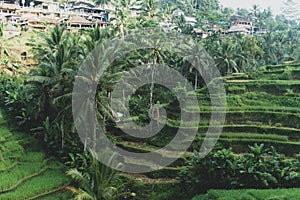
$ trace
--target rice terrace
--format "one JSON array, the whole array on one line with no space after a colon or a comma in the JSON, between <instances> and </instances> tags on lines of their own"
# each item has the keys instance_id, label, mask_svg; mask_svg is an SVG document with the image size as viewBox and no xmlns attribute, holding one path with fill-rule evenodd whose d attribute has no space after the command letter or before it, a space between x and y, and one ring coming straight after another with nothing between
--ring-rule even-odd
<instances>
[{"instance_id":1,"label":"rice terrace","mask_svg":"<svg viewBox=\"0 0 300 200\"><path fill-rule=\"evenodd\" d=\"M56 200L235 200L300 200L300 15L300 2L295 0L255 1L198 0L194 1L172 0L78 0L62 1L40 0L5 0L0 3L0 200L31 200L35 199Z\"/></svg>"}]
</instances>

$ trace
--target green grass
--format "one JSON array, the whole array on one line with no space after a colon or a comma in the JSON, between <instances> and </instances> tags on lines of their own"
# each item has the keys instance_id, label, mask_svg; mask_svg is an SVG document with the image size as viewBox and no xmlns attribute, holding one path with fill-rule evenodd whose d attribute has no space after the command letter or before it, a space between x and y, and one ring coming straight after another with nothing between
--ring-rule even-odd
<instances>
[{"instance_id":1,"label":"green grass","mask_svg":"<svg viewBox=\"0 0 300 200\"><path fill-rule=\"evenodd\" d=\"M0 184L0 199L7 200L34 199L70 199L70 195L69 192L65 191L63 186L67 185L69 183L69 179L65 175L64 171L65 171L63 164L60 163L49 157L41 150L41 146L37 140L25 134L12 132L6 127L5 121L0 112L0 120L4 123L0 123L0 175L1 179Z\"/></svg>"},{"instance_id":2,"label":"green grass","mask_svg":"<svg viewBox=\"0 0 300 200\"><path fill-rule=\"evenodd\" d=\"M262 136L266 136L266 134L270 134L276 136L287 136L289 141L299 141L300 139L300 130L298 129L285 127L267 126L263 125L247 124L234 124L230 125L226 125L223 127L222 136L226 135L226 133L230 133L234 134L236 133L241 134L245 133L246 134L252 133L250 134L261 134ZM200 134L204 134L208 131L208 126L200 126L198 130ZM221 128L219 127L211 127L214 128Z\"/></svg>"},{"instance_id":3,"label":"green grass","mask_svg":"<svg viewBox=\"0 0 300 200\"><path fill-rule=\"evenodd\" d=\"M288 141L288 136L284 136L271 134L264 134L246 133L226 133L222 132L220 136L222 138L227 138L244 139L263 139L267 140L284 141Z\"/></svg>"},{"instance_id":4,"label":"green grass","mask_svg":"<svg viewBox=\"0 0 300 200\"><path fill-rule=\"evenodd\" d=\"M258 190L254 189L242 190L209 190L207 194L198 196L193 198L192 200L299 200L300 198L300 190L299 188L297 189L280 189Z\"/></svg>"},{"instance_id":5,"label":"green grass","mask_svg":"<svg viewBox=\"0 0 300 200\"><path fill-rule=\"evenodd\" d=\"M26 182L22 185L17 188L13 191L8 193L0 194L0 199L12 200L29 199L32 197L37 196L38 194L50 192L50 191L55 189L65 184L67 180L66 176L62 176L62 174L60 170L50 170L41 175L31 179Z\"/></svg>"}]
</instances>

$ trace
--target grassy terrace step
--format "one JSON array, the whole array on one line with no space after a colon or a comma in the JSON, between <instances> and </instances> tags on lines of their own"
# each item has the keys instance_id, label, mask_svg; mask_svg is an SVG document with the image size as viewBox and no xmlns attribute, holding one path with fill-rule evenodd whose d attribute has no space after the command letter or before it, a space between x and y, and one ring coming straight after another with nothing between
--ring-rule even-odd
<instances>
[{"instance_id":1,"label":"grassy terrace step","mask_svg":"<svg viewBox=\"0 0 300 200\"><path fill-rule=\"evenodd\" d=\"M18 187L13 191L8 193L0 194L0 199L12 200L29 199L33 199L33 197L37 197L38 196L42 197L44 195L48 195L48 193L52 191L57 193L57 189L63 190L63 186L68 180L65 176L61 176L61 171L59 170L50 170L39 176L33 178L25 182L25 183Z\"/></svg>"},{"instance_id":2,"label":"grassy terrace step","mask_svg":"<svg viewBox=\"0 0 300 200\"><path fill-rule=\"evenodd\" d=\"M295 113L268 112L260 111L228 111L230 112L225 112L226 116L225 120L225 124L256 124L274 126L283 127L300 128L300 115ZM200 116L200 121L199 125L205 125L209 123L211 116L210 112L202 112ZM168 119L167 124L170 127L177 128L181 125L179 120L169 120ZM186 122L186 127L190 127L194 125L196 123L191 121L192 122Z\"/></svg>"},{"instance_id":3,"label":"grassy terrace step","mask_svg":"<svg viewBox=\"0 0 300 200\"><path fill-rule=\"evenodd\" d=\"M242 152L248 150L248 145L253 145L256 143L264 143L268 146L272 145L279 149L277 150L288 155L292 155L300 151L300 144L299 140L289 140L289 137L285 135L268 134L264 134L250 133L249 132L243 133L235 132L229 133L223 132L218 140L218 144L222 146L227 147L233 146L233 150L237 152ZM136 141L136 142L131 141L130 142L130 138L123 137L123 142L118 142L118 146L129 151L134 152L148 152L156 150L158 147L162 147L169 142L167 141L165 142L166 144L158 143L157 145L154 141L145 142L141 143ZM194 140L189 150L191 153L195 149L199 149L204 139L204 136L197 136ZM176 160L171 166L181 166L183 165L185 158L192 154L188 152L183 154L180 159ZM157 156L157 160L162 159L160 154ZM129 140L129 141L124 141L124 139ZM151 146L154 148L149 148Z\"/></svg>"},{"instance_id":4,"label":"grassy terrace step","mask_svg":"<svg viewBox=\"0 0 300 200\"><path fill-rule=\"evenodd\" d=\"M291 90L295 93L300 93L300 81L298 80L291 80L293 81L287 80L229 80L224 84L228 91L228 88L232 88L235 86L239 86L237 87L245 86L244 90L250 92L248 91L259 92L267 92L271 94L281 95L286 94L287 90Z\"/></svg>"},{"instance_id":5,"label":"grassy terrace step","mask_svg":"<svg viewBox=\"0 0 300 200\"><path fill-rule=\"evenodd\" d=\"M276 70L280 69L293 68L298 68L300 67L300 63L294 62L296 63L285 63L277 65L268 65L264 67L266 70Z\"/></svg>"},{"instance_id":6,"label":"grassy terrace step","mask_svg":"<svg viewBox=\"0 0 300 200\"><path fill-rule=\"evenodd\" d=\"M70 194L64 190L64 185L69 183L69 179L65 176L63 166L62 164L51 159L46 159L45 153L40 151L40 146L34 138L22 133L12 133L6 126L5 121L0 126L0 175L1 179L0 184L0 199L6 200L37 199L70 199ZM0 120L4 121L2 118L1 113L0 114Z\"/></svg>"},{"instance_id":7,"label":"grassy terrace step","mask_svg":"<svg viewBox=\"0 0 300 200\"><path fill-rule=\"evenodd\" d=\"M273 189L259 190L255 189L237 190L209 190L207 194L201 195L198 196L193 198L192 200L251 200L299 200L300 194L300 190L299 188L297 188L292 189Z\"/></svg>"},{"instance_id":8,"label":"grassy terrace step","mask_svg":"<svg viewBox=\"0 0 300 200\"><path fill-rule=\"evenodd\" d=\"M232 125L225 125L219 141L222 146L223 142L227 148L230 143L236 144L240 140L242 145L247 145L243 148L247 150L248 146L247 141L252 145L256 142L257 143L268 143L278 145L281 151L286 143L290 147L296 146L296 148L291 150L292 154L294 154L299 146L300 129L297 129L285 127L266 126L259 124L239 124L241 125L236 124ZM118 137L119 145L123 148L130 151L137 152L148 152L163 147L171 141L177 132L177 128L169 128L153 137L146 139L139 139L125 134ZM201 136L207 132L207 125L203 126L199 126L199 135ZM199 148L201 141L194 140L192 147ZM193 152L193 148L189 149ZM240 151L238 147L236 151ZM285 149L284 152L288 152ZM132 142L134 143L127 143Z\"/></svg>"},{"instance_id":9,"label":"grassy terrace step","mask_svg":"<svg viewBox=\"0 0 300 200\"><path fill-rule=\"evenodd\" d=\"M240 79L238 80L243 79L249 79L249 75L248 75L244 73L235 73L230 76L227 76L222 79L225 80L225 81L228 80Z\"/></svg>"},{"instance_id":10,"label":"grassy terrace step","mask_svg":"<svg viewBox=\"0 0 300 200\"><path fill-rule=\"evenodd\" d=\"M253 133L266 134L270 134L279 135L288 136L289 140L293 140L300 141L300 129L291 128L287 127L264 126L260 125L254 125L256 124L251 125L235 124L233 125L224 125L223 128L222 132L241 133ZM204 133L206 133L208 129L208 126L199 126L199 127L198 131L203 134Z\"/></svg>"},{"instance_id":11,"label":"grassy terrace step","mask_svg":"<svg viewBox=\"0 0 300 200\"><path fill-rule=\"evenodd\" d=\"M24 182L25 181L30 179L33 177L37 176L50 169L62 169L62 165L59 163L54 162L50 162L50 160L45 160L44 162L40 162L32 163L33 162L28 163L24 163L20 162L15 166L14 167L7 170L6 172L2 171L2 173L0 173L1 177L3 180L0 184L0 193L6 192L14 189Z\"/></svg>"},{"instance_id":12,"label":"grassy terrace step","mask_svg":"<svg viewBox=\"0 0 300 200\"><path fill-rule=\"evenodd\" d=\"M276 79L281 80L299 80L300 78L300 70L298 69L292 68L289 68L285 69L276 69L269 71L263 71L256 73L251 76L251 79L257 79L274 80ZM239 78L242 79L244 78Z\"/></svg>"},{"instance_id":13,"label":"grassy terrace step","mask_svg":"<svg viewBox=\"0 0 300 200\"><path fill-rule=\"evenodd\" d=\"M157 147L150 145L146 143L133 142L127 141L121 141L123 142L118 142L117 145L123 149L124 149L131 152L139 153L143 153L154 152L154 151L159 149L159 147ZM165 160L169 159L173 160L175 158L179 158L170 165L171 166L173 167L182 166L186 160L187 157L193 154L189 152L179 152L177 153L173 151L167 152L169 151L164 151L164 155L157 153L156 159L156 163L152 163L154 164L158 164L159 165L161 159Z\"/></svg>"},{"instance_id":14,"label":"grassy terrace step","mask_svg":"<svg viewBox=\"0 0 300 200\"><path fill-rule=\"evenodd\" d=\"M250 79L246 80L227 80L226 83L235 84L254 84L252 83L259 85L265 84L272 85L276 84L277 85L300 85L300 80L257 80Z\"/></svg>"},{"instance_id":15,"label":"grassy terrace step","mask_svg":"<svg viewBox=\"0 0 300 200\"><path fill-rule=\"evenodd\" d=\"M247 133L232 133L222 132L220 136L220 139L226 138L239 139L260 139L264 140L281 141L288 141L288 136L284 136L271 134L265 134ZM203 136L204 137L206 133L204 133Z\"/></svg>"},{"instance_id":16,"label":"grassy terrace step","mask_svg":"<svg viewBox=\"0 0 300 200\"><path fill-rule=\"evenodd\" d=\"M2 171L2 173L0 173L2 180L0 183L0 193L3 191L8 189L16 185L20 182L20 180L25 179L32 176L34 174L38 174L44 164L39 163L35 163L34 165L30 163L22 164L19 163L17 166L6 171Z\"/></svg>"},{"instance_id":17,"label":"grassy terrace step","mask_svg":"<svg viewBox=\"0 0 300 200\"><path fill-rule=\"evenodd\" d=\"M258 88L253 87L253 89L251 88L247 92L245 91L241 93L237 94L234 92L227 92L226 100L227 102L227 107L241 107L246 109L244 110L248 110L247 107L257 107L257 106L269 108L271 107L276 108L282 109L283 112L290 108L297 110L299 110L300 104L299 106L300 98L300 93L296 93L293 88L285 87L278 87L280 88L272 87L268 87L268 89L264 89L257 85ZM202 107L205 110L206 107L211 107L211 100L219 100L214 97L204 96L199 99L200 105L200 111ZM219 106L221 108L225 105L220 104L215 106L215 107Z\"/></svg>"},{"instance_id":18,"label":"grassy terrace step","mask_svg":"<svg viewBox=\"0 0 300 200\"><path fill-rule=\"evenodd\" d=\"M285 94L288 89L290 89L294 91L292 92L299 93L300 89L299 90L300 81L298 80L263 80L259 79L255 80L246 80L240 79L242 80L227 80L225 83L225 87L227 92L238 90L242 91L267 92L273 94L281 95Z\"/></svg>"},{"instance_id":19,"label":"grassy terrace step","mask_svg":"<svg viewBox=\"0 0 300 200\"><path fill-rule=\"evenodd\" d=\"M217 107L213 109L216 111L223 111L225 110L230 112L231 111L254 111L258 111L277 112L296 113L296 114L300 113L300 108L296 107L288 107L278 106L274 107L274 105L264 106L249 106L245 105L239 106L232 106L228 105L227 107ZM212 111L212 107L210 106L200 106L200 113L203 112L205 112ZM194 106L189 106L191 107L186 107L186 109L182 109L185 111L190 112L196 111L198 108Z\"/></svg>"},{"instance_id":20,"label":"grassy terrace step","mask_svg":"<svg viewBox=\"0 0 300 200\"><path fill-rule=\"evenodd\" d=\"M11 160L5 159L7 160L2 160L0 163L0 174L3 172L7 172L12 170L13 168L19 164L19 163L20 162Z\"/></svg>"},{"instance_id":21,"label":"grassy terrace step","mask_svg":"<svg viewBox=\"0 0 300 200\"><path fill-rule=\"evenodd\" d=\"M60 188L57 188L60 190L56 191L52 192L54 193L50 193L47 195L41 197L43 197L42 199L45 200L64 200L71 199L70 196L71 196L70 192L66 192L64 189ZM41 199L41 198L35 198L37 199Z\"/></svg>"}]
</instances>

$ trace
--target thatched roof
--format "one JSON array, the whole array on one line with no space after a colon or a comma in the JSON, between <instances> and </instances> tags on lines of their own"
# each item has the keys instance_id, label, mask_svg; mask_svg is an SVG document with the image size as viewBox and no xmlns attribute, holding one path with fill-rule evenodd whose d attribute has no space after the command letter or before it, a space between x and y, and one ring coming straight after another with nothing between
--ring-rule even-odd
<instances>
[{"instance_id":1,"label":"thatched roof","mask_svg":"<svg viewBox=\"0 0 300 200\"><path fill-rule=\"evenodd\" d=\"M75 16L77 17L73 17L68 20L67 23L74 24L90 24L91 22L82 17Z\"/></svg>"}]
</instances>

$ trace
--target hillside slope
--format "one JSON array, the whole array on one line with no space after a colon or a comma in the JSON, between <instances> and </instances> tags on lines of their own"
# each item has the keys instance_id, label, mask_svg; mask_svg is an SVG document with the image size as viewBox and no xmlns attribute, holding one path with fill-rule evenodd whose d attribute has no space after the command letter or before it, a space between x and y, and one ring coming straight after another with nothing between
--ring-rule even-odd
<instances>
[{"instance_id":1,"label":"hillside slope","mask_svg":"<svg viewBox=\"0 0 300 200\"><path fill-rule=\"evenodd\" d=\"M47 157L43 151L42 153L41 147L35 139L27 135L20 133L12 133L8 128L0 112L0 192L0 199L6 200L37 199L56 199L54 200L63 199L67 199L69 195L64 189L64 187L68 182L68 180L64 174L64 166L60 163L51 158Z\"/></svg>"},{"instance_id":2,"label":"hillside slope","mask_svg":"<svg viewBox=\"0 0 300 200\"><path fill-rule=\"evenodd\" d=\"M221 135L215 149L227 148L231 147L235 153L243 153L249 151L249 145L264 143L266 147L273 146L280 152L291 158L295 154L300 152L300 63L286 63L281 65L271 66L265 66L259 71L248 74L235 74L224 78L224 82L227 95L227 108L225 124ZM201 119L198 129L198 134L195 139L188 152L170 166L161 170L145 174L142 178L131 175L133 179L138 180L143 187L149 186L149 188L167 188L176 185L176 177L185 164L185 158L189 156L194 150L198 150L208 129L211 114L210 97L205 87L197 91L198 99L201 103L200 107L201 113ZM127 150L134 152L150 152L164 146L170 142L176 133L181 120L170 119L160 133L150 138L144 139L138 139L116 130L117 145ZM172 105L168 105L171 111L167 116L177 116L181 114L177 110L172 112ZM125 160L126 163L133 167L138 164L133 160ZM192 113L195 108L192 107L187 110ZM152 178L150 182L147 178Z\"/></svg>"}]
</instances>

